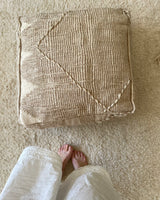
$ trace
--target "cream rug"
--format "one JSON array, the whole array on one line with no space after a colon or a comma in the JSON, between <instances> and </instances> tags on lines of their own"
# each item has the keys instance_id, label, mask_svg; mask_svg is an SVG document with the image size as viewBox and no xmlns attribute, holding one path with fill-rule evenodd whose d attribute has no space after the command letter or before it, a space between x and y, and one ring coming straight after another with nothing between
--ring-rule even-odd
<instances>
[{"instance_id":1,"label":"cream rug","mask_svg":"<svg viewBox=\"0 0 160 200\"><path fill-rule=\"evenodd\" d=\"M0 189L1 191L11 171L24 147L31 145L37 145L55 151L64 143L70 143L87 154L90 164L104 166L110 174L115 187L122 195L122 200L160 200L160 80L160 65L155 59L160 53L160 1L156 0L101 0L97 1L89 0L43 0L22 0L1 0L0 3L0 102ZM93 7L112 7L116 8L120 7L131 11L132 23L132 59L134 82L136 111L134 115L123 118L114 119L97 125L92 125L69 128L57 128L42 130L33 130L24 128L17 123L17 86L16 82L17 78L17 49L16 32L18 28L17 16L22 15L32 15L35 13L45 12L63 11L77 9L91 8Z\"/></svg>"}]
</instances>

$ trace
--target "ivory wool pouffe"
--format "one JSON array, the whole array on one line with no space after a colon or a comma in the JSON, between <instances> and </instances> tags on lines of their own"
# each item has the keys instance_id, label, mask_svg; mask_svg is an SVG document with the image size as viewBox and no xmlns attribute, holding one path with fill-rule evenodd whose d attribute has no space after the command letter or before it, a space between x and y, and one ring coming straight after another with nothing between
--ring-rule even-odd
<instances>
[{"instance_id":1,"label":"ivory wool pouffe","mask_svg":"<svg viewBox=\"0 0 160 200\"><path fill-rule=\"evenodd\" d=\"M100 8L84 10L70 11L63 13L42 14L31 17L25 16L19 18L20 25L19 40L19 103L19 117L20 123L27 127L35 127L39 128L76 125L107 120L115 116L123 116L134 112L135 108L133 100L133 82L130 57L130 19L128 13L122 9Z\"/></svg>"}]
</instances>

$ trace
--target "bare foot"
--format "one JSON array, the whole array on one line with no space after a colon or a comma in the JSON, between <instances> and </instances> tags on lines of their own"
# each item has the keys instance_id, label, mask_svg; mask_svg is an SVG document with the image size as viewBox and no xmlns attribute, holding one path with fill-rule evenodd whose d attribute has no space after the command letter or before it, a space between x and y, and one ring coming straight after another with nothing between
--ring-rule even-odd
<instances>
[{"instance_id":1,"label":"bare foot","mask_svg":"<svg viewBox=\"0 0 160 200\"><path fill-rule=\"evenodd\" d=\"M63 171L65 167L68 162L71 158L73 151L73 147L67 144L63 144L65 145L61 146L58 152L59 156L61 157L63 165L62 163L62 169Z\"/></svg>"},{"instance_id":2,"label":"bare foot","mask_svg":"<svg viewBox=\"0 0 160 200\"><path fill-rule=\"evenodd\" d=\"M74 151L72 155L72 162L74 169L77 169L84 166L88 165L87 158L86 157L82 152L78 151Z\"/></svg>"}]
</instances>

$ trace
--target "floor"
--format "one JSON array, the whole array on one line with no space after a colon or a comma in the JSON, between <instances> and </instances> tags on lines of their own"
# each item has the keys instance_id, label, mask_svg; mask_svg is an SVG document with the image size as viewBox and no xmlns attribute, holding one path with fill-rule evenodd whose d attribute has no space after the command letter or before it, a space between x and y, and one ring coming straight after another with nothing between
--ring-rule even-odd
<instances>
[{"instance_id":1,"label":"floor","mask_svg":"<svg viewBox=\"0 0 160 200\"><path fill-rule=\"evenodd\" d=\"M1 0L0 3L0 90L0 191L1 191L8 177L20 154L25 147L31 145L37 145L49 149L56 152L62 143L69 143L86 153L90 164L104 166L109 173L113 182L114 186L122 195L122 200L160 200L160 80L160 59L158 60L160 53L160 1L156 0L101 0L97 1L89 0L88 1L82 0L35 0ZM17 71L18 67L17 62L17 40L16 33L18 29L18 22L17 17L24 15L32 15L35 13L61 11L77 9L91 8L94 7L112 7L116 8L120 7L131 11L132 31L132 62L134 81L136 111L134 114L124 118L119 118L99 124L94 124L83 126L68 128L53 128L42 130L38 130L26 129L18 124L17 111ZM68 171L72 170L70 165Z\"/></svg>"}]
</instances>

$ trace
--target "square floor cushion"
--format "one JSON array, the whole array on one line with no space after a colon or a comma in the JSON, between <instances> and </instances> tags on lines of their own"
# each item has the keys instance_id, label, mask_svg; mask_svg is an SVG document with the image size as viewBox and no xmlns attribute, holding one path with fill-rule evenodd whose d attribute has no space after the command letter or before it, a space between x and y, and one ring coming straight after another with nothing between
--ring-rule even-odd
<instances>
[{"instance_id":1,"label":"square floor cushion","mask_svg":"<svg viewBox=\"0 0 160 200\"><path fill-rule=\"evenodd\" d=\"M94 9L71 11L59 13L41 14L32 17L26 16L19 18L20 27L19 40L19 103L19 119L20 123L27 127L36 127L40 128L62 126L66 126L84 124L91 122L101 122L115 116L123 116L134 112L135 108L133 100L133 81L131 69L130 52L130 19L126 11L122 9L100 8L94 8Z\"/></svg>"}]
</instances>

